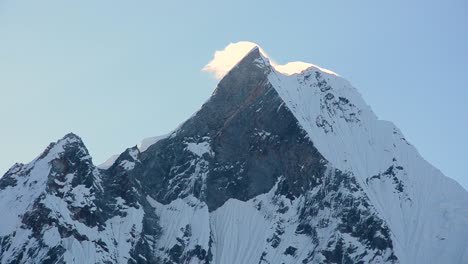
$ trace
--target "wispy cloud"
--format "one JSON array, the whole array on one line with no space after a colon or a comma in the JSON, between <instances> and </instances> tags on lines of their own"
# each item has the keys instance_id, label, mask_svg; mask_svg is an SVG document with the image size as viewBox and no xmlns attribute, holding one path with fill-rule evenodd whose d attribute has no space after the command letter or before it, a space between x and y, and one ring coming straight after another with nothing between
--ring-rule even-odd
<instances>
[{"instance_id":1,"label":"wispy cloud","mask_svg":"<svg viewBox=\"0 0 468 264\"><path fill-rule=\"evenodd\" d=\"M252 42L244 41L239 41L241 42L231 43L222 50L215 51L214 57L208 64L203 67L202 71L209 72L213 74L215 78L220 79L228 72L251 50L258 45Z\"/></svg>"},{"instance_id":2,"label":"wispy cloud","mask_svg":"<svg viewBox=\"0 0 468 264\"><path fill-rule=\"evenodd\" d=\"M208 64L203 67L202 71L212 73L215 78L220 79L224 77L245 55L255 47L259 47L260 51L264 57L268 58L268 56L262 48L255 43L247 41L239 41L241 42L231 43L222 50L219 50L214 53L214 57ZM287 75L291 75L312 67L316 68L323 72L335 75L338 75L332 71L322 68L316 65L300 61L290 62L282 65L277 63L270 58L269 59L271 64L277 71Z\"/></svg>"}]
</instances>

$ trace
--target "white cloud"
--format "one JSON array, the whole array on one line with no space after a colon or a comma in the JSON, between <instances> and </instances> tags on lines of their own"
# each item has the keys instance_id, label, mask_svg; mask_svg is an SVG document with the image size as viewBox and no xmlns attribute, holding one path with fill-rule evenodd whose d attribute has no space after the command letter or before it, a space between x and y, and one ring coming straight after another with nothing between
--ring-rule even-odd
<instances>
[{"instance_id":1,"label":"white cloud","mask_svg":"<svg viewBox=\"0 0 468 264\"><path fill-rule=\"evenodd\" d=\"M211 72L217 79L221 79L228 72L251 50L258 45L252 42L245 41L241 41L236 43L231 43L222 50L215 51L214 57L208 64L203 67L202 71Z\"/></svg>"},{"instance_id":2,"label":"white cloud","mask_svg":"<svg viewBox=\"0 0 468 264\"><path fill-rule=\"evenodd\" d=\"M330 74L337 75L339 75L332 71L318 66L313 64L300 61L296 61L294 62L289 62L283 65L275 64L277 63L272 63L272 64L277 71L287 75L291 75L297 73L299 73L306 69L313 67L318 69L323 72Z\"/></svg>"},{"instance_id":3,"label":"white cloud","mask_svg":"<svg viewBox=\"0 0 468 264\"><path fill-rule=\"evenodd\" d=\"M208 64L203 67L202 71L209 72L213 74L215 78L220 79L226 75L245 55L255 47L259 47L260 51L264 57L268 58L268 56L256 43L245 41L239 41L241 42L231 43L224 48L223 50L219 50L214 53L214 57ZM298 61L294 62L290 62L283 65L278 64L270 59L270 63L277 71L287 75L298 73L310 67L314 67L326 73L337 75L337 74L331 71L312 64Z\"/></svg>"}]
</instances>

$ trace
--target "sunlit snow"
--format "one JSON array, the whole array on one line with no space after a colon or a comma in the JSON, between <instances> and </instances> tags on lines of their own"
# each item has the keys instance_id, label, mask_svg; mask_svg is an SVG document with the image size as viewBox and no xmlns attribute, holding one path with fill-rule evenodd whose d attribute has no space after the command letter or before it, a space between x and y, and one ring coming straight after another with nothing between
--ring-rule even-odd
<instances>
[{"instance_id":1,"label":"sunlit snow","mask_svg":"<svg viewBox=\"0 0 468 264\"><path fill-rule=\"evenodd\" d=\"M270 60L271 65L279 72L288 75L299 73L309 68L316 68L323 72L330 74L337 75L336 73L330 70L322 68L316 65L309 63L299 61L289 62L285 64L279 64L272 60L266 53L266 52L255 43L247 41L239 41L241 42L231 43L222 50L215 51L214 57L202 70L207 72L211 72L217 79L221 79L223 77L247 54L256 47L259 48L262 55Z\"/></svg>"}]
</instances>

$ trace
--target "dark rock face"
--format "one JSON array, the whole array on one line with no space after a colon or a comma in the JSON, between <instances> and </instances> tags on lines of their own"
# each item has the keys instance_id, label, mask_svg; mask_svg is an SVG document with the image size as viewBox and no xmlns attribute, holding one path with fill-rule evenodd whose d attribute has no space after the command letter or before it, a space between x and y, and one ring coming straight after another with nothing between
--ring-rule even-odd
<instances>
[{"instance_id":1,"label":"dark rock face","mask_svg":"<svg viewBox=\"0 0 468 264\"><path fill-rule=\"evenodd\" d=\"M267 75L271 69L269 65L255 64L255 60L262 60L258 50L254 50L234 69L221 81L211 98L194 117L184 123L175 136L157 143L141 155L141 164L134 171L135 176L142 182L146 192L162 203L168 203L176 198L192 195L206 202L211 210L215 210L231 197L244 201L269 191L281 176L286 176L281 190L291 197L299 196L305 188L310 188L319 183L316 178L305 177L305 173L316 176L323 174L324 166L320 163L323 159L306 136L267 79ZM212 153L198 157L186 149L186 144L208 142ZM198 180L193 186L185 186L184 180L190 181L194 176ZM196 158L196 163L190 163ZM198 176L204 174L203 178Z\"/></svg>"},{"instance_id":2,"label":"dark rock face","mask_svg":"<svg viewBox=\"0 0 468 264\"><path fill-rule=\"evenodd\" d=\"M372 254L368 259L379 258L391 263L398 261L394 254L389 231L384 222L375 214L365 194L352 176L333 169L318 151L268 80L268 75L273 69L264 61L258 49L254 49L221 81L209 101L171 136L159 141L142 153L135 147L127 149L108 170L100 170L94 166L80 138L70 134L62 140L70 141L59 155L48 162L50 166L44 191L34 201L31 209L22 216L22 230L30 230L36 245L24 244L23 248L8 254L16 234L0 237L0 262L16 263L33 258L42 263L64 263L63 256L67 249L61 244L51 247L44 237L47 230L56 226L60 239L73 238L78 241L89 241L103 257L94 261L105 263L123 262L119 257L119 242L114 236L111 240L101 239L99 234L111 234L113 219L136 218L127 234L129 246L127 263L188 263L192 259L198 259L199 263L213 263L213 241L211 235L208 249L198 245L188 248L193 238L191 225L183 227L176 243L162 257L155 253L161 251L156 246L164 231L160 217L148 199L167 205L179 198L194 197L206 204L210 212L217 210L230 199L248 201L275 188L272 204L278 206L277 215L290 213L292 201L300 200L295 234L308 236L311 244L306 258L296 263L362 263L366 255L357 255L356 247L346 242L343 237L351 237ZM0 181L0 192L18 185L22 177L28 177L31 168L16 164ZM267 248L279 249L287 235L284 221L273 222L274 234L264 242ZM280 251L287 256L295 259L301 251L293 244ZM258 259L258 263L268 263L269 254L265 251ZM62 211L53 209L55 201L65 207ZM55 145L51 145L40 158L46 158ZM329 100L349 104L344 98L336 99L330 96ZM322 230L330 230L325 239L318 234ZM330 88L323 81L321 88L325 91ZM397 166L384 174L390 176ZM317 119L322 126L328 125ZM63 222L69 217L71 222ZM142 215L140 219L133 215Z\"/></svg>"},{"instance_id":3,"label":"dark rock face","mask_svg":"<svg viewBox=\"0 0 468 264\"><path fill-rule=\"evenodd\" d=\"M354 256L356 245L346 245L343 241L343 234L351 236L367 246L368 250L375 250L377 256L384 256L387 249L393 249L393 245L390 233L383 220L376 215L372 213L372 208L362 190L351 175L344 174L338 170L332 170L324 175L324 183L318 187L318 191L314 195L307 194L305 202L300 211L300 215L301 223L296 231L299 233L305 233L316 240L317 235L316 230L333 227L339 235L328 241L327 248L320 252L329 263L362 263L362 256ZM382 258L389 263L397 262L396 256L392 253ZM311 258L306 259L304 263L308 263L316 257L312 253ZM322 212L332 212L334 220Z\"/></svg>"}]
</instances>

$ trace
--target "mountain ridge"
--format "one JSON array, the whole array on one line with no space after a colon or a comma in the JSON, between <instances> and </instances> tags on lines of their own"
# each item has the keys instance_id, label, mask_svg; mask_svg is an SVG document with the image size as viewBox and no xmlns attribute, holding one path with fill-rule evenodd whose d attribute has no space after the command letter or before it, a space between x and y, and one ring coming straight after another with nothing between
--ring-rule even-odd
<instances>
[{"instance_id":1,"label":"mountain ridge","mask_svg":"<svg viewBox=\"0 0 468 264\"><path fill-rule=\"evenodd\" d=\"M46 150L39 158L28 164L13 166L0 181L0 209L6 210L16 203L18 212L8 218L9 228L0 228L0 262L85 263L233 263L439 263L445 261L460 263L468 259L467 241L468 227L466 223L468 194L421 158L393 124L379 120L354 88L342 78L313 66L291 75L278 72L258 46L254 47L223 77L210 98L194 115L168 136L156 140L144 150L136 146L126 149L106 170L95 167L79 136L70 133ZM17 195L33 189L34 196ZM440 189L432 188L436 181Z\"/></svg>"}]
</instances>

